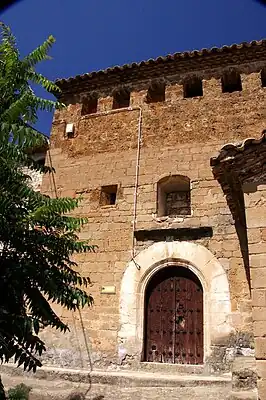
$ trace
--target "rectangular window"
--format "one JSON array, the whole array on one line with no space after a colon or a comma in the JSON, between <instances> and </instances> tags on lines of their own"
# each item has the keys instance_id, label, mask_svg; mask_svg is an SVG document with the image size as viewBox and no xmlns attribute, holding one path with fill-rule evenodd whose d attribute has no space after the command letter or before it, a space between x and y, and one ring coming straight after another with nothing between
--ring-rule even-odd
<instances>
[{"instance_id":1,"label":"rectangular window","mask_svg":"<svg viewBox=\"0 0 266 400\"><path fill-rule=\"evenodd\" d=\"M97 110L98 100L95 96L94 98L89 98L83 101L81 110L81 114L82 116L90 114L97 113Z\"/></svg>"},{"instance_id":2,"label":"rectangular window","mask_svg":"<svg viewBox=\"0 0 266 400\"><path fill-rule=\"evenodd\" d=\"M101 190L100 201L100 206L116 205L117 193L117 185L110 185L108 186L102 186Z\"/></svg>"},{"instance_id":3,"label":"rectangular window","mask_svg":"<svg viewBox=\"0 0 266 400\"><path fill-rule=\"evenodd\" d=\"M130 92L127 90L122 90L113 94L113 109L125 108L129 107L130 103Z\"/></svg>"},{"instance_id":4,"label":"rectangular window","mask_svg":"<svg viewBox=\"0 0 266 400\"><path fill-rule=\"evenodd\" d=\"M229 72L225 72L221 78L222 90L223 93L231 93L237 91L242 91L242 88L241 77L239 73L235 71L231 71Z\"/></svg>"},{"instance_id":5,"label":"rectangular window","mask_svg":"<svg viewBox=\"0 0 266 400\"><path fill-rule=\"evenodd\" d=\"M165 100L165 84L163 83L158 83L156 82L151 85L148 90L146 99L147 103L164 102Z\"/></svg>"},{"instance_id":6,"label":"rectangular window","mask_svg":"<svg viewBox=\"0 0 266 400\"><path fill-rule=\"evenodd\" d=\"M195 77L191 79L186 81L183 85L183 88L184 98L190 98L194 97L203 96L203 89L202 80L199 78Z\"/></svg>"}]
</instances>

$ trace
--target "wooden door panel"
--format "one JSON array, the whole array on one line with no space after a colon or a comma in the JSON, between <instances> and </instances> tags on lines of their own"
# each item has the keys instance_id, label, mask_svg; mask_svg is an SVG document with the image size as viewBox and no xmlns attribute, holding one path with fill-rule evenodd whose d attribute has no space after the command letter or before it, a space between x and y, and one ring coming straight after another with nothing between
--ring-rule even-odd
<instances>
[{"instance_id":1,"label":"wooden door panel","mask_svg":"<svg viewBox=\"0 0 266 400\"><path fill-rule=\"evenodd\" d=\"M197 358L196 363L200 363L199 364L203 363L203 359L204 355L203 350L203 302L203 293L201 289L202 288L197 288L196 291L196 298L195 303L197 304L195 322L196 326L195 328L196 332L196 336L195 343L196 341Z\"/></svg>"},{"instance_id":2,"label":"wooden door panel","mask_svg":"<svg viewBox=\"0 0 266 400\"><path fill-rule=\"evenodd\" d=\"M148 301L147 306L147 333L146 356L146 360L152 362L161 362L161 338L160 334L161 328L161 287L159 282L151 291Z\"/></svg>"},{"instance_id":3,"label":"wooden door panel","mask_svg":"<svg viewBox=\"0 0 266 400\"><path fill-rule=\"evenodd\" d=\"M166 267L154 276L148 286L146 294L146 318L145 341L145 361L154 362L192 364L199 364L203 362L203 293L201 285L198 279L189 269L181 267Z\"/></svg>"},{"instance_id":4,"label":"wooden door panel","mask_svg":"<svg viewBox=\"0 0 266 400\"><path fill-rule=\"evenodd\" d=\"M161 358L162 362L167 363L174 363L174 355L173 348L174 344L175 310L174 292L175 288L175 281L173 277L165 279L161 284L162 292L161 302L162 306L161 321L161 341L162 345L161 350Z\"/></svg>"}]
</instances>

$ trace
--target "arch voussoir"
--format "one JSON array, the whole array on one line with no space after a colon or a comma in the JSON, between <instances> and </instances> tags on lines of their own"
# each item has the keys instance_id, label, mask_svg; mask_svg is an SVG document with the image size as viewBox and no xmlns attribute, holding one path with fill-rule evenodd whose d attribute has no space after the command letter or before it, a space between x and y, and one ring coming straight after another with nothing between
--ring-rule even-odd
<instances>
[{"instance_id":1,"label":"arch voussoir","mask_svg":"<svg viewBox=\"0 0 266 400\"><path fill-rule=\"evenodd\" d=\"M206 359L210 352L211 340L222 335L228 335L233 329L230 323L231 303L230 298L229 285L226 273L223 267L211 252L204 246L194 243L182 241L177 241L173 242L159 242L152 245L138 254L134 261L129 262L123 275L120 294L120 330L118 336L118 341L119 357L124 358L126 354L130 355L140 361L142 355L144 339L144 314L145 292L148 283L152 276L161 269L169 265L180 266L188 268L197 276L200 281L203 288L204 296L204 354Z\"/></svg>"}]
</instances>

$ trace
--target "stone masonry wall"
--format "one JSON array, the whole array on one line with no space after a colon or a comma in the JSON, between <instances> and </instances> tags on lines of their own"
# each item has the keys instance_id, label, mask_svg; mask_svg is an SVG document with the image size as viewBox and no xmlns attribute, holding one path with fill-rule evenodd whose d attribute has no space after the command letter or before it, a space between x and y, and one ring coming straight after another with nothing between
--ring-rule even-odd
<instances>
[{"instance_id":1,"label":"stone masonry wall","mask_svg":"<svg viewBox=\"0 0 266 400\"><path fill-rule=\"evenodd\" d=\"M266 275L265 271L266 255L266 183L261 181L259 185L253 185L252 190L246 190L245 197L246 212L248 232L249 247L251 276L252 302L252 313L254 332L255 348L255 352L258 376L258 388L260 399L266 398L266 340L265 336L266 332Z\"/></svg>"},{"instance_id":2,"label":"stone masonry wall","mask_svg":"<svg viewBox=\"0 0 266 400\"><path fill-rule=\"evenodd\" d=\"M261 85L259 72L242 76L242 92L222 93L219 80L213 79L203 81L203 97L183 99L182 85L166 86L165 102L150 104L145 103L146 90L131 92L131 106L142 108L141 130L142 134L140 156L136 213L136 230L151 229L212 227L212 233L209 237L199 238L197 242L207 247L218 259L228 274L232 309L230 322L233 328L233 334L230 338L221 336L213 346L235 346L252 347L252 321L249 289L247 284L238 241L232 219L221 189L213 178L209 160L225 143L239 141L245 138L258 136L265 126L265 89ZM81 104L70 104L65 110L55 113L51 139L51 160L56 170L55 179L57 192L61 196L82 196L83 201L76 214L88 217L89 222L80 234L81 238L99 246L98 252L76 256L80 272L90 276L93 285L88 289L94 298L94 306L75 315L55 307L61 317L71 325L71 332L63 335L57 332L43 332L49 347L45 360L47 364L82 368L87 368L91 360L98 366L117 364L117 334L119 327L119 299L121 279L128 262L132 259L132 246L138 134L140 109L117 110L106 115L94 114L81 117ZM178 174L188 176L191 181L191 203L192 215L184 218L157 218L156 212L157 196L157 183L163 176ZM103 185L118 185L117 200L115 205L99 207L100 191ZM111 111L113 99L106 97L98 100L98 112ZM54 197L55 190L50 176L45 176L42 191ZM66 123L74 123L75 131L73 138L65 138ZM100 293L102 286L115 286L115 294ZM258 231L250 236L250 246L257 247ZM134 243L137 252L152 243Z\"/></svg>"}]
</instances>

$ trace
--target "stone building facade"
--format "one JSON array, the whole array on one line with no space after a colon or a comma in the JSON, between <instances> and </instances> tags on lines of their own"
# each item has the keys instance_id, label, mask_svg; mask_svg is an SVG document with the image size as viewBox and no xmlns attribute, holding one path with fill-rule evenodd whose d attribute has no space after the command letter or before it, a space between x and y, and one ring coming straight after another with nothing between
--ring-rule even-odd
<instances>
[{"instance_id":1,"label":"stone building facade","mask_svg":"<svg viewBox=\"0 0 266 400\"><path fill-rule=\"evenodd\" d=\"M75 214L89 218L79 237L99 246L96 252L76 256L79 271L91 279L89 290L94 299L94 305L75 315L56 306L55 310L70 325L71 331L64 334L47 330L43 332L48 347L45 364L71 368L87 368L91 363L98 367L116 366L131 368L138 366L141 361L203 365L209 372L228 370L236 354L254 355L254 340L250 286L245 261L234 219L220 184L213 175L209 160L227 143L241 141L248 137L259 137L265 126L266 67L266 41L173 55L57 81L62 90L61 99L66 105L65 110L55 112L52 126L50 156L47 160L56 170L56 174L43 177L42 191L51 196L82 197L82 202ZM254 255L260 252L258 232L251 229L248 239ZM169 294L174 288L184 287L186 311L178 298ZM192 285L199 294L193 304ZM159 298L154 293L163 290L168 294ZM250 202L251 214L259 211ZM159 306L158 317L150 317ZM186 339L179 339L183 331Z\"/></svg>"}]
</instances>

